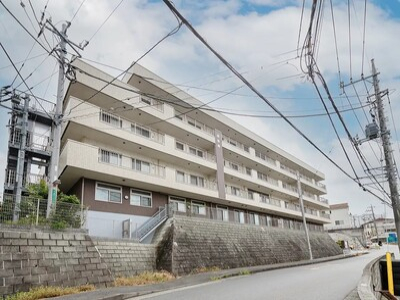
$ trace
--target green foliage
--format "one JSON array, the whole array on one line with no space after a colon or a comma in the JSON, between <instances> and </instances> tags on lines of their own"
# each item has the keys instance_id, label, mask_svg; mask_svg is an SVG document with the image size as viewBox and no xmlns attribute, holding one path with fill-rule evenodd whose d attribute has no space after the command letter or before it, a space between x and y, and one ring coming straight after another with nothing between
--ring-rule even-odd
<instances>
[{"instance_id":1,"label":"green foliage","mask_svg":"<svg viewBox=\"0 0 400 300\"><path fill-rule=\"evenodd\" d=\"M39 183L40 184L32 184L28 186L28 192L30 197L32 198L43 199L47 199L48 197L48 188L47 184L45 180L41 179Z\"/></svg>"}]
</instances>

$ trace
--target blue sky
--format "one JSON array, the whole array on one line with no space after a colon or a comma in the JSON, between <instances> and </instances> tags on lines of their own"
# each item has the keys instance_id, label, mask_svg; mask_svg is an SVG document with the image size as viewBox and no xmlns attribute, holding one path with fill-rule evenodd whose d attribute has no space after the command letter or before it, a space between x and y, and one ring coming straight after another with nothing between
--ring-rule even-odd
<instances>
[{"instance_id":1,"label":"blue sky","mask_svg":"<svg viewBox=\"0 0 400 300\"><path fill-rule=\"evenodd\" d=\"M302 1L269 0L193 1L174 1L176 6L190 21L213 47L219 52L286 115L311 115L324 112L323 107L309 78L301 72L300 61L296 48L302 45L309 20L311 1L306 1L300 39L298 41ZM367 1L365 46L363 58L364 0L351 0L351 65L350 56L347 1L337 0L333 3L341 77L344 82L361 77L362 70L366 77L370 72L370 60L374 58L380 72L381 88L390 90L391 107L396 123L400 112L399 97L400 79L398 50L400 46L400 2L396 0ZM124 1L94 36L82 54L84 58L123 69L139 57L177 24L175 18L161 1ZM179 84L182 89L206 102L219 97L222 91L229 91L243 85L183 26L179 32L162 43L141 61L143 65L172 83ZM378 201L364 193L310 146L283 121L275 118L258 118L242 116L229 116L241 124L290 153L299 157L325 174L328 191L327 197L331 203L349 202L353 214L362 214L372 203L380 213L384 208ZM318 47L317 62L339 109L349 109L349 103L339 87L337 60L334 41L330 5L326 2ZM90 39L118 3L114 1L100 0L85 0L67 33L74 42ZM309 117L292 119L295 124L347 171L351 171L326 115ZM55 65L54 60L44 55L26 62L21 72L36 95L54 101L56 92L56 74L52 76ZM0 5L0 40L15 62L24 61L34 42ZM273 115L272 110L245 87L213 103L212 107L247 114ZM50 0L46 12L58 27L63 20L71 20L82 0ZM25 10L17 1L7 0L4 3L32 33L38 30L28 2L24 0ZM363 128L371 119L367 110L358 109L356 113L361 127L352 111L342 113L352 136L363 136ZM0 107L0 182L3 182L6 152L8 111ZM366 81L366 88L363 84L347 87L346 92L353 107L366 103L366 96L372 85ZM0 86L11 84L15 74L4 53L0 51ZM373 167L379 163L375 156L379 154L378 144L374 143L360 147ZM344 131L334 117L340 137L349 153L353 151ZM393 123L389 118L395 156L400 161L398 144ZM32 1L36 13L43 11L46 1ZM44 50L35 44L29 57L44 54ZM118 70L96 65L113 75L118 74ZM48 40L51 45L56 41L47 33ZM350 158L357 162L354 151ZM361 166L357 163L358 172L362 173ZM13 86L21 83L18 78ZM38 66L37 71L28 76ZM386 111L391 112L388 105Z\"/></svg>"}]
</instances>

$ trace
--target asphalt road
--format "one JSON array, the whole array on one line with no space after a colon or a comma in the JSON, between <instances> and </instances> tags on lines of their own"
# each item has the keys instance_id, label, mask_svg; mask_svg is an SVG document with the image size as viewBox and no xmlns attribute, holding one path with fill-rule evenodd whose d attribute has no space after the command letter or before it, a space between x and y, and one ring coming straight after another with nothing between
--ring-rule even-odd
<instances>
[{"instance_id":1,"label":"asphalt road","mask_svg":"<svg viewBox=\"0 0 400 300\"><path fill-rule=\"evenodd\" d=\"M357 284L361 277L364 268L371 260L386 253L387 245L378 250L372 250L369 254L346 259L317 264L284 269L275 270L249 275L213 281L209 283L138 297L133 299L152 299L163 300L172 299L176 300L185 299L196 300L227 299L231 300L238 299L270 299L277 300L281 299L328 300L343 300L350 292L356 288ZM399 258L399 252L397 246L389 246L389 251L395 253L396 258Z\"/></svg>"}]
</instances>

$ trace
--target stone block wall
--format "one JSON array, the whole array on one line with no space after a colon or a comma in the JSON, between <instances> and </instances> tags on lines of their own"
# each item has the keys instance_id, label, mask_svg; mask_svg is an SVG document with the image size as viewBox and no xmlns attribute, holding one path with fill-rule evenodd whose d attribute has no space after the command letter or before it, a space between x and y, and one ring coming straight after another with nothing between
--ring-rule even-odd
<instances>
[{"instance_id":1,"label":"stone block wall","mask_svg":"<svg viewBox=\"0 0 400 300\"><path fill-rule=\"evenodd\" d=\"M19 291L26 291L35 286L57 285L58 286L75 286L87 284L93 284L97 286L104 287L111 284L113 280L106 265L102 260L98 252L90 238L83 233L49 232L15 231L7 231L7 229L2 229L0 233L0 295L5 295L15 293Z\"/></svg>"},{"instance_id":2,"label":"stone block wall","mask_svg":"<svg viewBox=\"0 0 400 300\"><path fill-rule=\"evenodd\" d=\"M155 268L156 257L155 256L155 249L154 245L148 244L141 244L134 242L121 240L99 239L96 238L92 241L99 251L104 262L115 277L126 276L132 276L147 271L153 271Z\"/></svg>"},{"instance_id":3,"label":"stone block wall","mask_svg":"<svg viewBox=\"0 0 400 300\"><path fill-rule=\"evenodd\" d=\"M197 268L217 266L224 269L304 260L308 259L308 249L304 231L284 229L251 225L229 223L212 221L205 219L175 216L173 222L170 233L165 235L157 252L157 268L170 271L178 275L187 274ZM310 232L310 240L314 258L327 257L342 254L342 251L326 232ZM165 253L169 253L170 257Z\"/></svg>"}]
</instances>

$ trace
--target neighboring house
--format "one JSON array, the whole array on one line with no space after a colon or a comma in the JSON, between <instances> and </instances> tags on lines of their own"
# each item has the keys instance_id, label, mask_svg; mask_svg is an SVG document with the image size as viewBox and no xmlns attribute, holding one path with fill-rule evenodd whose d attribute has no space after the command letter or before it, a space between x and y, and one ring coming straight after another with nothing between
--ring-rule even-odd
<instances>
[{"instance_id":1,"label":"neighboring house","mask_svg":"<svg viewBox=\"0 0 400 300\"><path fill-rule=\"evenodd\" d=\"M31 98L29 102L28 117L28 122L25 152L25 159L23 177L23 187L22 194L26 194L27 188L29 184L37 184L42 179L46 180L47 169L51 156L50 138L51 134L52 116L54 109L54 104L48 101ZM9 133L8 150L4 189L4 194L15 194L18 156L22 138L21 131L22 119L23 101L13 100L11 116L9 122Z\"/></svg>"},{"instance_id":2,"label":"neighboring house","mask_svg":"<svg viewBox=\"0 0 400 300\"><path fill-rule=\"evenodd\" d=\"M324 225L324 229L328 230L343 229L350 228L354 227L354 225L351 214L349 211L349 207L348 203L340 203L338 204L332 204L329 206L330 212L330 224L326 224Z\"/></svg>"},{"instance_id":3,"label":"neighboring house","mask_svg":"<svg viewBox=\"0 0 400 300\"><path fill-rule=\"evenodd\" d=\"M376 242L379 240L383 242L385 242L389 235L389 233L396 233L396 228L395 224L394 219L386 218L378 218L376 219L375 220L375 224L373 220L365 223L363 224L364 234L367 240L371 241L372 242ZM376 223L376 228L375 230L375 225Z\"/></svg>"},{"instance_id":4,"label":"neighboring house","mask_svg":"<svg viewBox=\"0 0 400 300\"><path fill-rule=\"evenodd\" d=\"M323 230L323 224L329 223L329 205L322 195L326 194L326 187L322 182L325 176L316 169L272 144L218 112L211 110L201 102L136 63L122 80L113 80L113 77L77 59L74 63L77 79L68 86L63 107L65 121L63 126L59 170L62 191L75 194L88 209L87 226L91 235L114 237L121 237L123 224L128 220L134 230L167 204L180 213L214 218L224 221L298 229L302 229L302 218L300 210L297 176L299 172L307 221L311 230Z\"/></svg>"}]
</instances>

